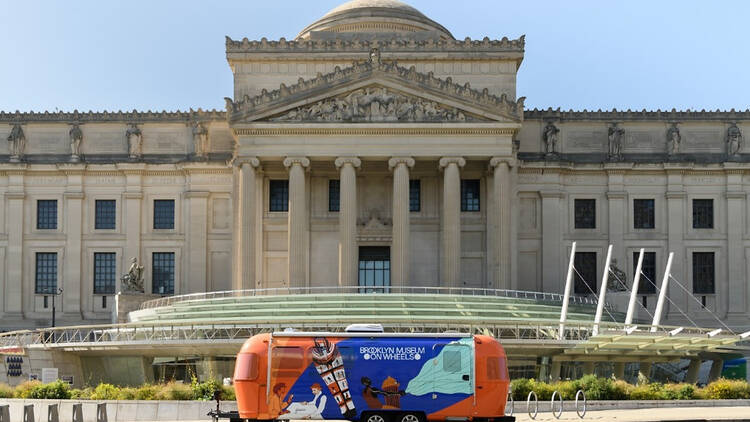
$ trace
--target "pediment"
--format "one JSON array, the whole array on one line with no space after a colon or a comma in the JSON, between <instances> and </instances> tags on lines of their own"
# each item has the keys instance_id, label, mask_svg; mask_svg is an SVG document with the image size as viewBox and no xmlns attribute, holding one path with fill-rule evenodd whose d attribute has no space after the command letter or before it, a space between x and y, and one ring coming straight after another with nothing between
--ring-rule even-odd
<instances>
[{"instance_id":1,"label":"pediment","mask_svg":"<svg viewBox=\"0 0 750 422\"><path fill-rule=\"evenodd\" d=\"M468 84L462 86L454 83L450 78L443 80L430 74L417 73L414 67L407 69L392 63L385 63L374 57L370 60L342 69L337 67L335 71L309 80L300 79L298 83L289 87L282 84L279 89L253 97L247 96L237 103L227 98L227 110L230 123L276 122L283 123L397 123L488 122L516 123L523 121L523 98L512 102L504 95L499 97L489 94L487 90L479 91L471 89Z\"/></svg>"}]
</instances>

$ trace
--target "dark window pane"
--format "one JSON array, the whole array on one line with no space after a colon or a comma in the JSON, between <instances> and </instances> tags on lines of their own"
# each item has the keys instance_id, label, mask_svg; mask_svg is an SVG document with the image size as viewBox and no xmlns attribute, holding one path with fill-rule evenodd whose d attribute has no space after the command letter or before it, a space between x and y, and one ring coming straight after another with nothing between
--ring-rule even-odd
<instances>
[{"instance_id":1,"label":"dark window pane","mask_svg":"<svg viewBox=\"0 0 750 422\"><path fill-rule=\"evenodd\" d=\"M359 247L359 276L358 285L364 287L370 287L366 289L360 289L361 293L374 292L384 293L389 291L390 281L390 247Z\"/></svg>"},{"instance_id":2,"label":"dark window pane","mask_svg":"<svg viewBox=\"0 0 750 422\"><path fill-rule=\"evenodd\" d=\"M414 179L409 181L409 204L410 212L419 212L421 208L421 181L418 179Z\"/></svg>"},{"instance_id":3,"label":"dark window pane","mask_svg":"<svg viewBox=\"0 0 750 422\"><path fill-rule=\"evenodd\" d=\"M713 252L693 252L693 293L698 294L715 294L715 257Z\"/></svg>"},{"instance_id":4,"label":"dark window pane","mask_svg":"<svg viewBox=\"0 0 750 422\"><path fill-rule=\"evenodd\" d=\"M174 215L175 207L174 200L154 200L154 222L153 229L174 229Z\"/></svg>"},{"instance_id":5,"label":"dark window pane","mask_svg":"<svg viewBox=\"0 0 750 422\"><path fill-rule=\"evenodd\" d=\"M116 253L94 253L94 294L114 294L116 286Z\"/></svg>"},{"instance_id":6,"label":"dark window pane","mask_svg":"<svg viewBox=\"0 0 750 422\"><path fill-rule=\"evenodd\" d=\"M57 293L57 253L36 253L35 294L53 294Z\"/></svg>"},{"instance_id":7,"label":"dark window pane","mask_svg":"<svg viewBox=\"0 0 750 422\"><path fill-rule=\"evenodd\" d=\"M340 212L340 180L329 180L329 212Z\"/></svg>"},{"instance_id":8,"label":"dark window pane","mask_svg":"<svg viewBox=\"0 0 750 422\"><path fill-rule=\"evenodd\" d=\"M270 180L269 185L269 211L274 212L284 212L288 211L288 180Z\"/></svg>"},{"instance_id":9,"label":"dark window pane","mask_svg":"<svg viewBox=\"0 0 750 422\"><path fill-rule=\"evenodd\" d=\"M116 200L95 200L95 229L115 229L116 221Z\"/></svg>"},{"instance_id":10,"label":"dark window pane","mask_svg":"<svg viewBox=\"0 0 750 422\"><path fill-rule=\"evenodd\" d=\"M634 229L651 229L655 228L655 203L654 199L634 199Z\"/></svg>"},{"instance_id":11,"label":"dark window pane","mask_svg":"<svg viewBox=\"0 0 750 422\"><path fill-rule=\"evenodd\" d=\"M464 180L461 180L461 212L476 212L480 211L480 181L477 179L468 179Z\"/></svg>"},{"instance_id":12,"label":"dark window pane","mask_svg":"<svg viewBox=\"0 0 750 422\"><path fill-rule=\"evenodd\" d=\"M713 229L713 199L693 199L693 228L698 229Z\"/></svg>"},{"instance_id":13,"label":"dark window pane","mask_svg":"<svg viewBox=\"0 0 750 422\"><path fill-rule=\"evenodd\" d=\"M152 292L155 294L174 294L175 265L173 252L155 252L152 256Z\"/></svg>"},{"instance_id":14,"label":"dark window pane","mask_svg":"<svg viewBox=\"0 0 750 422\"><path fill-rule=\"evenodd\" d=\"M656 252L644 252L644 256L641 271L641 275L638 288L638 294L654 294L656 291L656 286L657 281L656 274ZM633 271L635 275L638 259L640 254L639 252L633 252Z\"/></svg>"},{"instance_id":15,"label":"dark window pane","mask_svg":"<svg viewBox=\"0 0 750 422\"><path fill-rule=\"evenodd\" d=\"M57 229L57 200L37 200L37 229Z\"/></svg>"},{"instance_id":16,"label":"dark window pane","mask_svg":"<svg viewBox=\"0 0 750 422\"><path fill-rule=\"evenodd\" d=\"M576 229L592 229L596 228L596 199L574 199L574 224Z\"/></svg>"},{"instance_id":17,"label":"dark window pane","mask_svg":"<svg viewBox=\"0 0 750 422\"><path fill-rule=\"evenodd\" d=\"M597 273L596 252L576 252L574 260L575 274L574 289L574 293L583 295L596 294L597 290Z\"/></svg>"}]
</instances>

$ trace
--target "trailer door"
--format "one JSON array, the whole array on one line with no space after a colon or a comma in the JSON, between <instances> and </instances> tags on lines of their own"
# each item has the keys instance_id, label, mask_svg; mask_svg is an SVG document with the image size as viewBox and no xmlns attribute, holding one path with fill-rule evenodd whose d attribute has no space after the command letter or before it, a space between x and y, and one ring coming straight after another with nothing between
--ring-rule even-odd
<instances>
[{"instance_id":1,"label":"trailer door","mask_svg":"<svg viewBox=\"0 0 750 422\"><path fill-rule=\"evenodd\" d=\"M433 345L433 365L437 366L432 372L433 375L432 384L433 389L432 400L439 400L443 397L450 394L474 394L474 378L473 349L472 345L458 342L452 342L448 343L441 343Z\"/></svg>"}]
</instances>

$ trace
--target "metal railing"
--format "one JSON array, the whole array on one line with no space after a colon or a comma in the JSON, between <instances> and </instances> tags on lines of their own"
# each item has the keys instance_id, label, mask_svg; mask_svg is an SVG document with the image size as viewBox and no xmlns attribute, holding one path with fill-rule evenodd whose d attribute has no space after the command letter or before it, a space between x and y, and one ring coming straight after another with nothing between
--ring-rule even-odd
<instances>
[{"instance_id":1,"label":"metal railing","mask_svg":"<svg viewBox=\"0 0 750 422\"><path fill-rule=\"evenodd\" d=\"M387 286L332 286L330 287L299 287L277 288L234 290L199 293L164 297L147 301L140 305L140 309L148 309L172 305L180 302L228 298L271 296L292 295L312 295L329 294L334 295L371 294L432 295L449 295L495 297L522 299L528 299L543 302L562 303L563 295L554 293L498 289L447 287ZM570 301L574 304L596 306L596 298L585 296L571 296ZM604 304L609 310L615 309L611 304Z\"/></svg>"},{"instance_id":2,"label":"metal railing","mask_svg":"<svg viewBox=\"0 0 750 422\"><path fill-rule=\"evenodd\" d=\"M280 331L288 327L306 331L343 332L347 324L333 323L299 323L290 318L289 322L279 322L271 324L252 324L236 321L219 321L211 323L172 322L168 323L152 322L121 324L75 326L16 331L0 334L0 349L37 347L48 348L85 347L106 347L114 345L136 346L140 344L162 345L171 342L187 342L193 344L202 344L220 341L240 343L253 335L264 332ZM478 324L470 324L435 322L382 322L385 332L400 333L442 333L448 331L462 333L491 335L500 340L528 340L535 341L550 340L559 341L559 320L536 320L527 322L501 322ZM561 344L567 342L584 342L592 337L594 322L570 322L564 328ZM622 323L602 322L599 326L599 334L616 333L621 336L628 327ZM649 333L650 326L643 326L634 332L638 334L669 336L676 327L659 325L657 333ZM680 337L707 337L711 329L685 327L680 333ZM360 322L353 318L351 323Z\"/></svg>"}]
</instances>

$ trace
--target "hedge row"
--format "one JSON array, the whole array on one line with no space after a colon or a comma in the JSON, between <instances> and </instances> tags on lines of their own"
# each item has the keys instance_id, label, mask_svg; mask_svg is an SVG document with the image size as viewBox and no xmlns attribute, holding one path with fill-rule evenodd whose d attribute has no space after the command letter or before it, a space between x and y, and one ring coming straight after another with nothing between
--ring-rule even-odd
<instances>
[{"instance_id":1,"label":"hedge row","mask_svg":"<svg viewBox=\"0 0 750 422\"><path fill-rule=\"evenodd\" d=\"M588 375L578 380L570 381L561 381L549 384L531 379L516 379L511 382L511 389L514 400L525 401L530 391L535 391L539 400L550 400L554 391L558 391L564 400L574 400L577 390L583 390L588 400L660 400L723 399L750 399L750 386L746 381L722 379L713 382L702 388L698 388L692 384L672 384L648 383L633 385L624 381Z\"/></svg>"},{"instance_id":2,"label":"hedge row","mask_svg":"<svg viewBox=\"0 0 750 422\"><path fill-rule=\"evenodd\" d=\"M95 387L87 387L83 389L73 389L66 383L59 380L48 384L43 384L38 381L27 381L13 388L5 384L0 384L0 398L50 399L131 400L213 400L214 393L219 391L223 400L235 400L234 387L221 385L218 381L212 380L204 382L198 382L194 379L191 384L187 384L171 382L166 384L145 384L139 387L118 387L111 384L102 383Z\"/></svg>"}]
</instances>

